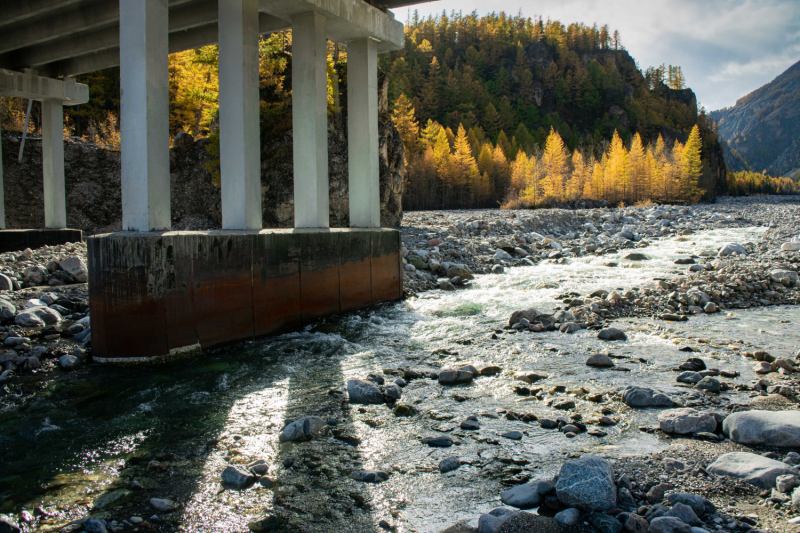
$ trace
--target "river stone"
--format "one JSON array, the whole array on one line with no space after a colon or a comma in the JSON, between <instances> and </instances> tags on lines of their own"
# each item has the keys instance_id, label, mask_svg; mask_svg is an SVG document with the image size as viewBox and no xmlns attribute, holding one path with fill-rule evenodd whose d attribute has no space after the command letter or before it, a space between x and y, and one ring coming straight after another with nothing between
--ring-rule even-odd
<instances>
[{"instance_id":1,"label":"river stone","mask_svg":"<svg viewBox=\"0 0 800 533\"><path fill-rule=\"evenodd\" d=\"M553 486L552 482L544 481L535 481L516 486L501 493L501 500L504 504L521 509L528 509L538 507L542 501L545 494L552 490Z\"/></svg>"},{"instance_id":2,"label":"river stone","mask_svg":"<svg viewBox=\"0 0 800 533\"><path fill-rule=\"evenodd\" d=\"M527 310L522 310L514 311L511 315L509 319L509 326L513 326L520 322L523 318L529 322L533 322L539 314L536 309L529 309Z\"/></svg>"},{"instance_id":3,"label":"river stone","mask_svg":"<svg viewBox=\"0 0 800 533\"><path fill-rule=\"evenodd\" d=\"M570 527L576 525L580 519L580 511L575 508L568 508L568 509L561 511L554 516L555 521L562 527Z\"/></svg>"},{"instance_id":4,"label":"river stone","mask_svg":"<svg viewBox=\"0 0 800 533\"><path fill-rule=\"evenodd\" d=\"M12 304L4 299L0 299L0 319L5 320L9 320L15 317L16 311L16 307Z\"/></svg>"},{"instance_id":5,"label":"river stone","mask_svg":"<svg viewBox=\"0 0 800 533\"><path fill-rule=\"evenodd\" d=\"M599 533L620 533L623 528L622 524L614 517L607 514L598 513L590 515L589 521Z\"/></svg>"},{"instance_id":6,"label":"river stone","mask_svg":"<svg viewBox=\"0 0 800 533\"><path fill-rule=\"evenodd\" d=\"M481 515L478 522L478 533L497 533L503 524L520 513L520 511L503 507L492 510L490 513Z\"/></svg>"},{"instance_id":7,"label":"river stone","mask_svg":"<svg viewBox=\"0 0 800 533\"><path fill-rule=\"evenodd\" d=\"M612 341L627 340L626 334L622 331L618 329L614 328L607 328L600 331L597 336L600 340Z\"/></svg>"},{"instance_id":8,"label":"river stone","mask_svg":"<svg viewBox=\"0 0 800 533\"><path fill-rule=\"evenodd\" d=\"M467 267L463 265L452 265L447 269L446 276L451 279L458 276L461 280L471 280L475 278L471 270Z\"/></svg>"},{"instance_id":9,"label":"river stone","mask_svg":"<svg viewBox=\"0 0 800 533\"><path fill-rule=\"evenodd\" d=\"M352 379L347 381L347 390L350 403L357 404L380 404L384 403L383 394L375 383L364 380Z\"/></svg>"},{"instance_id":10,"label":"river stone","mask_svg":"<svg viewBox=\"0 0 800 533\"><path fill-rule=\"evenodd\" d=\"M718 253L718 256L729 256L735 253L741 255L746 255L747 253L746 249L742 245L734 243L727 243L722 247Z\"/></svg>"},{"instance_id":11,"label":"river stone","mask_svg":"<svg viewBox=\"0 0 800 533\"><path fill-rule=\"evenodd\" d=\"M549 376L543 375L536 372L530 371L522 371L515 374L515 379L528 383L534 383L540 380L545 379Z\"/></svg>"},{"instance_id":12,"label":"river stone","mask_svg":"<svg viewBox=\"0 0 800 533\"><path fill-rule=\"evenodd\" d=\"M623 526L624 531L627 533L648 533L649 524L645 518L637 514L633 513L624 512L617 515L617 518Z\"/></svg>"},{"instance_id":13,"label":"river stone","mask_svg":"<svg viewBox=\"0 0 800 533\"><path fill-rule=\"evenodd\" d=\"M222 482L230 485L236 488L241 488L254 480L255 478L250 472L237 466L227 466L221 476Z\"/></svg>"},{"instance_id":14,"label":"river stone","mask_svg":"<svg viewBox=\"0 0 800 533\"><path fill-rule=\"evenodd\" d=\"M96 509L104 509L118 505L128 500L131 494L131 491L123 489L118 489L104 494L97 498L93 503L93 507Z\"/></svg>"},{"instance_id":15,"label":"river stone","mask_svg":"<svg viewBox=\"0 0 800 533\"><path fill-rule=\"evenodd\" d=\"M67 370L74 370L80 367L82 363L81 359L73 355L66 354L58 358L59 365L62 369Z\"/></svg>"},{"instance_id":16,"label":"river stone","mask_svg":"<svg viewBox=\"0 0 800 533\"><path fill-rule=\"evenodd\" d=\"M673 505L672 509L664 516L669 516L677 518L686 524L691 526L700 524L697 514L694 511L691 506L678 502Z\"/></svg>"},{"instance_id":17,"label":"river stone","mask_svg":"<svg viewBox=\"0 0 800 533\"><path fill-rule=\"evenodd\" d=\"M45 327L45 322L34 313L30 310L26 310L16 315L15 322L16 325L22 327Z\"/></svg>"},{"instance_id":18,"label":"river stone","mask_svg":"<svg viewBox=\"0 0 800 533\"><path fill-rule=\"evenodd\" d=\"M650 522L649 533L692 533L692 527L677 518L669 516L663 516L654 519Z\"/></svg>"},{"instance_id":19,"label":"river stone","mask_svg":"<svg viewBox=\"0 0 800 533\"><path fill-rule=\"evenodd\" d=\"M568 461L561 467L556 487L557 498L564 505L588 511L604 511L616 506L616 488L611 464L605 459L592 455L588 455L579 459Z\"/></svg>"},{"instance_id":20,"label":"river stone","mask_svg":"<svg viewBox=\"0 0 800 533\"><path fill-rule=\"evenodd\" d=\"M760 455L744 452L730 452L719 457L707 469L711 474L722 475L742 479L751 484L767 489L774 487L776 478L781 475L787 474L800 475L800 471L782 462L767 458Z\"/></svg>"},{"instance_id":21,"label":"river stone","mask_svg":"<svg viewBox=\"0 0 800 533\"><path fill-rule=\"evenodd\" d=\"M422 443L432 447L438 447L442 448L449 447L453 445L453 441L450 437L444 436L439 437L428 437L421 440Z\"/></svg>"},{"instance_id":22,"label":"river stone","mask_svg":"<svg viewBox=\"0 0 800 533\"><path fill-rule=\"evenodd\" d=\"M764 445L780 447L800 448L800 411L761 411L757 410L738 412L727 416L723 422L723 433L734 442L750 445Z\"/></svg>"},{"instance_id":23,"label":"river stone","mask_svg":"<svg viewBox=\"0 0 800 533\"><path fill-rule=\"evenodd\" d=\"M607 355L601 354L596 354L588 358L585 364L590 367L603 368L609 368L614 366L613 362Z\"/></svg>"},{"instance_id":24,"label":"river stone","mask_svg":"<svg viewBox=\"0 0 800 533\"><path fill-rule=\"evenodd\" d=\"M82 524L83 530L87 533L108 533L107 524L105 520L96 518L89 518Z\"/></svg>"},{"instance_id":25,"label":"river stone","mask_svg":"<svg viewBox=\"0 0 800 533\"><path fill-rule=\"evenodd\" d=\"M388 479L389 475L387 472L374 470L366 470L362 471L351 472L351 478L359 481L371 483L379 483L384 481Z\"/></svg>"},{"instance_id":26,"label":"river stone","mask_svg":"<svg viewBox=\"0 0 800 533\"><path fill-rule=\"evenodd\" d=\"M13 283L10 278L9 278L3 274L0 274L0 291L4 290L7 291L13 291L14 287Z\"/></svg>"},{"instance_id":27,"label":"river stone","mask_svg":"<svg viewBox=\"0 0 800 533\"><path fill-rule=\"evenodd\" d=\"M706 376L699 382L695 386L696 390L697 389L705 390L711 392L719 392L721 388L721 383L717 379L710 376Z\"/></svg>"},{"instance_id":28,"label":"river stone","mask_svg":"<svg viewBox=\"0 0 800 533\"><path fill-rule=\"evenodd\" d=\"M704 378L700 373L692 371L684 371L677 377L676 381L681 383L685 383L694 385L700 382Z\"/></svg>"},{"instance_id":29,"label":"river stone","mask_svg":"<svg viewBox=\"0 0 800 533\"><path fill-rule=\"evenodd\" d=\"M770 272L771 278L779 282L784 279L788 280L791 283L798 283L799 280L797 272L789 270L779 270L777 269Z\"/></svg>"},{"instance_id":30,"label":"river stone","mask_svg":"<svg viewBox=\"0 0 800 533\"><path fill-rule=\"evenodd\" d=\"M471 372L463 370L456 370L448 369L440 371L438 378L439 383L443 385L452 385L469 383L473 380L474 374Z\"/></svg>"},{"instance_id":31,"label":"river stone","mask_svg":"<svg viewBox=\"0 0 800 533\"><path fill-rule=\"evenodd\" d=\"M704 497L698 495L686 493L674 493L667 495L667 501L672 505L678 503L682 503L691 507L698 516L703 516L707 514L714 514L716 511L714 504Z\"/></svg>"},{"instance_id":32,"label":"river stone","mask_svg":"<svg viewBox=\"0 0 800 533\"><path fill-rule=\"evenodd\" d=\"M282 431L279 436L279 442L298 441L302 441L310 439L319 434L319 433L326 424L320 416L306 416L287 425Z\"/></svg>"},{"instance_id":33,"label":"river stone","mask_svg":"<svg viewBox=\"0 0 800 533\"><path fill-rule=\"evenodd\" d=\"M455 457L448 457L439 462L439 469L441 473L446 473L457 469L461 466L461 462L459 458Z\"/></svg>"},{"instance_id":34,"label":"river stone","mask_svg":"<svg viewBox=\"0 0 800 533\"><path fill-rule=\"evenodd\" d=\"M633 261L644 261L649 259L647 255L640 253L632 253L627 255L623 258L626 260Z\"/></svg>"},{"instance_id":35,"label":"river stone","mask_svg":"<svg viewBox=\"0 0 800 533\"><path fill-rule=\"evenodd\" d=\"M402 395L401 389L398 385L394 384L390 384L385 387L384 393L385 397L392 401L395 401L400 399Z\"/></svg>"},{"instance_id":36,"label":"river stone","mask_svg":"<svg viewBox=\"0 0 800 533\"><path fill-rule=\"evenodd\" d=\"M690 408L681 408L679 409L668 409L659 414L659 425L661 430L667 433L678 434L692 434L700 432L714 432L718 423L712 414L695 410Z\"/></svg>"},{"instance_id":37,"label":"river stone","mask_svg":"<svg viewBox=\"0 0 800 533\"><path fill-rule=\"evenodd\" d=\"M642 387L630 386L624 389L621 393L623 401L630 406L635 408L654 407L671 407L675 404L669 397L661 393L657 393L651 389Z\"/></svg>"},{"instance_id":38,"label":"river stone","mask_svg":"<svg viewBox=\"0 0 800 533\"><path fill-rule=\"evenodd\" d=\"M177 504L173 501L168 499L155 498L151 498L150 503L152 507L161 512L169 512L173 511L177 508Z\"/></svg>"},{"instance_id":39,"label":"river stone","mask_svg":"<svg viewBox=\"0 0 800 533\"><path fill-rule=\"evenodd\" d=\"M781 250L784 251L800 251L800 243L792 242L788 242L783 244L782 243Z\"/></svg>"},{"instance_id":40,"label":"river stone","mask_svg":"<svg viewBox=\"0 0 800 533\"><path fill-rule=\"evenodd\" d=\"M88 270L85 263L82 258L75 256L62 260L59 264L60 267L74 278L77 283L84 283L88 281Z\"/></svg>"}]
</instances>

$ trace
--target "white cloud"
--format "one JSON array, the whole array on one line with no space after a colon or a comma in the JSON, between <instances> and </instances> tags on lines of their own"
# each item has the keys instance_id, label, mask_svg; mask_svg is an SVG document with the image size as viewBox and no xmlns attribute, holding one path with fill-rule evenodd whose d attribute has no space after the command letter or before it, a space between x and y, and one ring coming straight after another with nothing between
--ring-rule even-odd
<instances>
[{"instance_id":1,"label":"white cloud","mask_svg":"<svg viewBox=\"0 0 800 533\"><path fill-rule=\"evenodd\" d=\"M620 31L622 42L642 68L663 63L681 66L689 85L697 94L699 101L709 109L733 105L737 99L768 82L800 59L800 0L651 0L644 2L636 0L496 0L490 3L476 0L442 0L413 6L424 16L454 10L466 13L476 10L481 15L491 11L504 11L514 15L521 9L524 16L550 18L567 24L574 22L605 24ZM406 10L396 10L397 18L405 21Z\"/></svg>"}]
</instances>

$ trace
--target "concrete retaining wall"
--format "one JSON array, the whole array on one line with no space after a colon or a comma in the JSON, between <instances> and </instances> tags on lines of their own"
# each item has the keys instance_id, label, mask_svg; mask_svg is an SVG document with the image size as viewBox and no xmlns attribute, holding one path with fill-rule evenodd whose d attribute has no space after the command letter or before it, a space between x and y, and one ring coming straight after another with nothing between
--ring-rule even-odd
<instances>
[{"instance_id":1,"label":"concrete retaining wall","mask_svg":"<svg viewBox=\"0 0 800 533\"><path fill-rule=\"evenodd\" d=\"M74 242L82 242L82 231L78 229L22 229L0 230L0 253L19 251L29 248L34 249L46 246L52 246Z\"/></svg>"},{"instance_id":2,"label":"concrete retaining wall","mask_svg":"<svg viewBox=\"0 0 800 533\"><path fill-rule=\"evenodd\" d=\"M402 270L399 231L387 229L295 230L120 233L100 235L87 239L93 358L100 362L134 362L147 361L294 330L323 317L402 298Z\"/></svg>"}]
</instances>

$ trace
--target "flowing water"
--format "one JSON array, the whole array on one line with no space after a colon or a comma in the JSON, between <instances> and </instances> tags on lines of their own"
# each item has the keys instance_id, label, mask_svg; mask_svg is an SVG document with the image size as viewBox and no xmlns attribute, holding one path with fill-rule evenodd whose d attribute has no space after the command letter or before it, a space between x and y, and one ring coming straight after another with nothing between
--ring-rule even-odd
<instances>
[{"instance_id":1,"label":"flowing water","mask_svg":"<svg viewBox=\"0 0 800 533\"><path fill-rule=\"evenodd\" d=\"M697 317L676 325L645 319L623 319L616 324L629 333L625 343L601 343L592 331L506 334L493 341L486 337L505 322L513 310L532 307L549 312L559 303L553 297L572 290L585 295L596 289L645 287L655 279L677 274L673 259L731 242L758 241L763 227L712 231L657 243L643 250L651 259L635 263L611 256L574 259L563 265L544 263L534 267L510 269L504 276L479 276L468 289L452 292L433 291L415 299L327 320L306 331L238 345L182 362L143 368L92 368L26 386L37 391L34 398L23 404L5 403L0 414L0 513L42 506L53 515L38 528L87 515L92 501L105 491L139 482L151 497L171 497L183 504L175 520L184 531L241 531L266 508L283 507L310 531L375 531L379 519L398 525L398 531L437 531L461 518L470 519L498 505L505 477L552 475L569 454L589 452L615 457L658 450L667 444L637 427L656 423L658 410L631 410L613 402L619 422L604 439L582 434L573 439L534 424L495 418L498 411L511 410L555 417L563 413L515 394L513 372L530 369L549 376L536 386L564 385L568 391L610 392L632 384L656 388L692 403L698 395L676 383L673 368L688 357L677 346L693 346L710 366L742 372L733 382L749 382L754 376L738 349L762 348L784 356L800 343L800 309L782 307ZM387 406L349 406L341 393L345 380L400 367L435 370L460 364L497 365L504 370L499 376L478 378L472 385L444 388L429 379L413 380L403 391L403 402L415 406L418 416L396 418ZM221 488L218 477L226 464L246 462L266 459L278 484L271 490L258 485L242 491ZM287 421L315 413L330 421L325 435L307 444L278 443L277 434ZM375 468L390 471L390 479L374 486L349 479L350 471ZM591 369L584 365L587 356L600 350L616 358L617 369ZM430 448L420 443L420 437L446 435L461 443L448 449ZM588 420L598 417L599 406L577 397L575 411ZM465 463L457 471L442 475L437 462L451 455ZM480 431L461 431L457 425L469 415L479 415ZM149 516L146 499L137 495L127 511ZM747 401L746 395L733 391L712 398L712 402ZM517 429L525 434L519 442L498 437L501 433Z\"/></svg>"}]
</instances>

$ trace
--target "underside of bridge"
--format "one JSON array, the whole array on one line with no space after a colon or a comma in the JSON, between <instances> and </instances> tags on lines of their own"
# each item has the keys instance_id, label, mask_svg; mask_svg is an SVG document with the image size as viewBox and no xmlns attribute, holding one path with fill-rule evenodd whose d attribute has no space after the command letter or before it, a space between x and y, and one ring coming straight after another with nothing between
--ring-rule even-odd
<instances>
[{"instance_id":1,"label":"underside of bridge","mask_svg":"<svg viewBox=\"0 0 800 533\"><path fill-rule=\"evenodd\" d=\"M63 146L63 106L88 102L88 87L75 82L70 76L120 65L123 232L88 238L93 352L98 361L145 361L293 329L324 316L401 298L402 279L399 232L380 228L378 131L377 54L403 48L403 27L388 9L420 2L412 0L29 0L0 6L0 94L42 101L46 229L66 228ZM171 232L168 109L168 53L219 43L219 101L222 232ZM260 159L258 41L261 34L292 29L292 72L295 230L262 230ZM329 229L327 130L327 40L346 45L348 54L348 152L350 229Z\"/></svg>"}]
</instances>

